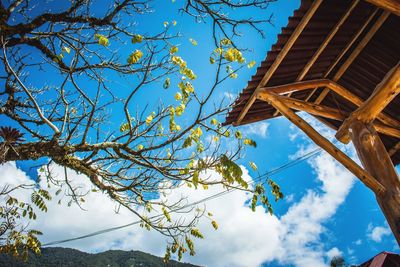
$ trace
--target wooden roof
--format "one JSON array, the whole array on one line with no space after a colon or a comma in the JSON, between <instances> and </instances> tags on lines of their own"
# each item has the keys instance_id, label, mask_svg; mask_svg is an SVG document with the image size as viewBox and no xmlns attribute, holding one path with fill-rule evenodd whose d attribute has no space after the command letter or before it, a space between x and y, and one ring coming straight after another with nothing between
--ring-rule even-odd
<instances>
[{"instance_id":1,"label":"wooden roof","mask_svg":"<svg viewBox=\"0 0 400 267\"><path fill-rule=\"evenodd\" d=\"M329 79L344 87L363 100L368 99L376 87L390 70L400 62L400 17L394 14L383 10L365 1L325 0L316 8L310 19L283 59L278 56L288 42L303 18L313 8L313 0L302 0L300 8L296 10L286 26L282 29L277 41L268 53L266 58L248 83L235 102L233 108L227 116L225 124L241 125L253 122L269 119L280 116L274 107L266 102L256 99L254 103L247 103L255 100L251 97L258 86L267 87L289 84L300 81L308 81L318 79ZM313 91L305 90L292 93L292 98L320 104L329 107L337 109L344 114L350 114L358 107L333 91L320 87ZM399 147L400 139L389 135L379 134L395 165L400 164L400 149L394 150L393 147ZM400 98L398 95L382 112L400 122ZM336 130L340 127L342 121L318 117L323 122ZM265 75L278 59L280 63L265 84ZM394 126L396 131L400 130Z\"/></svg>"}]
</instances>

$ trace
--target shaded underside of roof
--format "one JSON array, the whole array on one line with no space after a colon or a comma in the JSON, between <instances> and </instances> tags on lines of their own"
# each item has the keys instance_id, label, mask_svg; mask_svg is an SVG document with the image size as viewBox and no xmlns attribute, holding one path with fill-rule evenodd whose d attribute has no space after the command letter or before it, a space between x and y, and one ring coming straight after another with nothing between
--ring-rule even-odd
<instances>
[{"instance_id":1,"label":"shaded underside of roof","mask_svg":"<svg viewBox=\"0 0 400 267\"><path fill-rule=\"evenodd\" d=\"M377 255L363 264L359 265L359 267L396 267L400 266L400 255L394 253L386 252L382 252Z\"/></svg>"},{"instance_id":2,"label":"shaded underside of roof","mask_svg":"<svg viewBox=\"0 0 400 267\"><path fill-rule=\"evenodd\" d=\"M372 93L377 85L384 77L400 60L400 17L391 14L337 82L365 101ZM290 50L265 86L273 86L293 83L306 65L353 2L351 1L324 0L319 7ZM323 51L302 80L304 81L324 78L331 79L383 12L384 11L364 1L360 1ZM256 74L252 77L247 86L236 100L232 109L227 116L225 124L235 123L240 113L285 44L311 5L312 0L302 0L300 8L289 19L287 26L283 28L276 43L268 53L266 58L258 68ZM281 115L275 113L276 109L267 103L257 99L246 114L240 124L244 124L272 118ZM331 90L320 104L349 113L358 108ZM395 119L400 120L400 98L398 95L383 111ZM333 63L364 24L368 25L328 75L327 72ZM396 145L400 140L390 136L379 134L388 151ZM310 89L293 93L291 97L302 100L306 100L310 93ZM319 118L337 129L343 122L323 118ZM319 87L307 102L314 102L324 89ZM392 156L392 160L395 165L400 164L400 150ZM373 19L367 24L368 18L375 12Z\"/></svg>"}]
</instances>

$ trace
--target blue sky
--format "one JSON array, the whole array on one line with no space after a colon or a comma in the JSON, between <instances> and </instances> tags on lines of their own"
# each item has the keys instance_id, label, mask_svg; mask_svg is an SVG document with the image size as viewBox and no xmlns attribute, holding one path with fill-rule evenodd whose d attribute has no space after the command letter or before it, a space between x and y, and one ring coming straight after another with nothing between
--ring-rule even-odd
<instances>
[{"instance_id":1,"label":"blue sky","mask_svg":"<svg viewBox=\"0 0 400 267\"><path fill-rule=\"evenodd\" d=\"M254 220L272 220L271 224L261 225L267 227L272 225L286 233L277 240L294 251L293 258L322 257L321 262L326 264L333 254L342 254L349 263L361 263L381 251L395 251L400 252L373 195L363 184L356 180L328 156L322 154L283 171L272 177L281 187L286 199L274 204L275 217L268 217L260 210L252 217L242 217L243 221L237 224L259 225ZM154 14L136 17L137 28L144 32L151 32L162 27L164 21L177 21L176 30L184 34L179 43L179 53L198 76L194 84L196 88L207 88L208 82L207 78L213 70L207 60L213 48L210 32L211 28L209 24L194 23L193 19L177 12L179 0L174 5L169 1L154 1ZM282 165L305 151L316 148L313 144L284 118L280 118L243 127L242 131L257 142L257 148L248 148L243 159L239 163L248 168L248 161L254 161L258 166L261 173ZM260 63L274 42L282 27L286 25L288 18L299 5L299 1L287 0L280 0L252 16L266 17L273 13L273 25L265 25L266 39L262 39L256 32L243 29L243 36L237 43L253 50L246 54L246 58ZM263 249L262 245L249 248L247 256L258 260L242 266L260 265L265 266L305 266L305 262L295 259L284 260L278 251L272 249L276 241L271 241L268 234L274 235L260 228L260 235L265 234L264 245L277 255L271 255ZM115 240L108 237L103 237L109 244L94 246L93 242L101 243L101 238L80 243L72 243L64 245L92 251L97 251L111 248L140 249L160 255L160 250L154 246L163 247L159 237L150 234L146 240L152 247L132 242L128 246L122 236ZM217 99L229 94L235 96L245 87L247 82L255 71L255 68L239 72L239 77L224 84L217 93ZM214 266L227 266L220 262L229 262L227 258L222 260L207 250L206 245L201 245L195 258L185 257L185 261ZM59 222L59 229L42 222L44 227L50 233L46 241L64 238L66 233L62 227L63 223ZM151 88L140 95L150 101L156 92L159 97L172 98L170 92L163 91L159 88ZM16 166L28 173L30 177L35 177L36 170L30 168L39 162L18 162ZM228 243L234 232L225 233L224 229L231 227L223 223L230 220L222 215L220 225L223 237ZM74 225L72 235L78 235L94 229L82 222L82 228ZM12 165L3 167L2 175L15 173L24 178L23 173ZM244 240L237 242L252 242L245 239L247 233L251 234L254 229L242 227L242 232L236 235L243 235ZM125 235L139 241L142 234L136 230ZM229 201L240 203L247 196L236 194L235 198L230 196ZM111 226L118 225L131 218L127 215L123 219L110 222ZM227 245L220 239L211 239L212 245ZM327 135L333 135L322 126L312 122ZM194 46L188 41L189 37L197 40L199 46ZM85 214L75 211L91 222L91 213ZM231 253L240 253L240 246L231 248ZM231 259L236 256L227 252L220 255ZM228 203L215 202L215 209ZM49 213L49 217L56 221L56 213ZM302 231L311 236L306 238L298 234ZM250 170L249 177L256 177L257 173ZM334 183L335 180L343 181L344 188L340 188L343 183ZM330 212L324 213L324 204L331 206L325 208ZM306 254L312 251L319 251L316 255ZM355 154L350 146L348 154ZM327 190L326 184L336 188ZM313 214L321 214L320 218L314 218ZM303 222L295 225L295 219ZM112 209L113 204L104 204ZM325 163L328 170L323 170ZM102 200L94 197L93 201ZM241 212L247 216L246 210ZM308 225L309 220L314 223Z\"/></svg>"}]
</instances>

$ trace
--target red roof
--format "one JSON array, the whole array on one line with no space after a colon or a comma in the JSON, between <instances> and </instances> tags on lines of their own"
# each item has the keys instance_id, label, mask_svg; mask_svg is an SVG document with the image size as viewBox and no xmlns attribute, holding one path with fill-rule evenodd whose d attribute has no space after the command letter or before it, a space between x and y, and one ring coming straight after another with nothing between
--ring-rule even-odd
<instances>
[{"instance_id":1,"label":"red roof","mask_svg":"<svg viewBox=\"0 0 400 267\"><path fill-rule=\"evenodd\" d=\"M359 267L400 267L400 255L394 253L388 252L382 252L377 255L371 259L366 262L362 263Z\"/></svg>"}]
</instances>

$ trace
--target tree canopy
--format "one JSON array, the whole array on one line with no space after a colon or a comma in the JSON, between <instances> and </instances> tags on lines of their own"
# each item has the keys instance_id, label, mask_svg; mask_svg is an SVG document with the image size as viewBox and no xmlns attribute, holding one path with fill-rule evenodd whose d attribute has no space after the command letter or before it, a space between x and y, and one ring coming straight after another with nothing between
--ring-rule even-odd
<instances>
[{"instance_id":1,"label":"tree canopy","mask_svg":"<svg viewBox=\"0 0 400 267\"><path fill-rule=\"evenodd\" d=\"M252 68L256 63L245 59L245 48L235 44L243 29L251 28L263 35L261 24L270 23L270 17L258 19L248 15L253 10L267 8L270 0L227 1L211 0L183 0L170 2L185 16L192 17L195 22L211 25L210 39L214 42L214 49L206 60L213 65L214 72L203 78L211 82L209 88L196 88L197 73L180 54L179 43L184 37L176 28L176 21L167 21L157 29L143 31L137 26L142 17L153 12L152 1L123 0L106 2L83 0L37 2L33 1L1 1L0 8L1 51L0 90L0 114L3 125L0 130L0 163L23 160L46 160L39 170L41 179L46 179L47 183L59 187L56 196L68 199L71 204L82 205L87 193L71 185L68 176L56 177L52 175L51 164L56 164L86 175L93 185L93 191L102 191L118 204L129 210L141 220L144 228L153 229L170 238L165 259L175 252L180 258L185 251L195 254L192 238L203 238L196 224L201 215L212 216L203 209L196 209L190 222L172 218L170 214L185 205L183 200L173 203L157 198L168 190L182 186L192 186L202 190L217 184L254 193L252 208L260 201L272 212L267 192L262 185L251 186L244 180L242 171L235 161L240 157L243 146L256 146L254 141L222 125L223 116L229 107L227 100L219 100L214 97L227 80L236 78L242 68ZM35 219L38 210L47 211L46 202L56 198L38 186L38 180L31 183L2 188L0 239L2 251L20 255L21 249L26 256L28 249L40 252L39 231L27 228L25 219ZM17 189L26 189L31 193L32 203L21 202L10 194ZM276 200L282 197L279 187L272 181L268 181ZM208 178L207 169L220 173L220 180ZM171 95L172 100L156 98L158 92ZM151 212L160 213L162 217L148 217ZM151 90L153 97L144 96L146 90ZM190 41L195 47L198 41L191 37ZM212 227L218 228L217 222L212 219Z\"/></svg>"}]
</instances>

